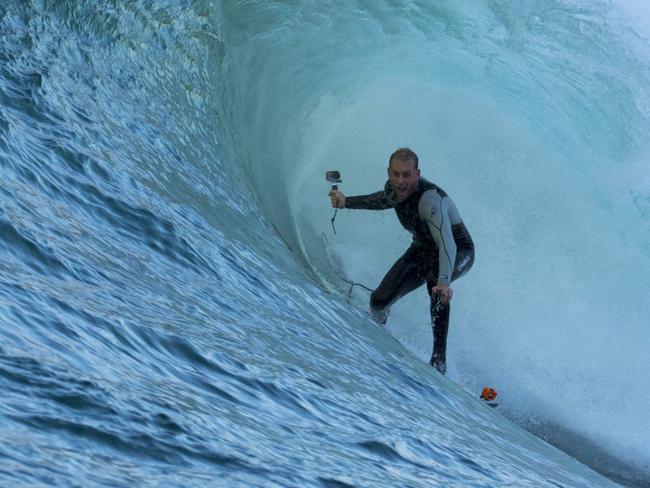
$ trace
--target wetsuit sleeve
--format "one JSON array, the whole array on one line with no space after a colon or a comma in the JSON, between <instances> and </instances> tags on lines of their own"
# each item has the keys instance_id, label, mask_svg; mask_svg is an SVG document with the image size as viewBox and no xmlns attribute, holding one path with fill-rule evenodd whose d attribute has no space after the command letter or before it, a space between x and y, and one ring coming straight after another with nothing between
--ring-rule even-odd
<instances>
[{"instance_id":1,"label":"wetsuit sleeve","mask_svg":"<svg viewBox=\"0 0 650 488\"><path fill-rule=\"evenodd\" d=\"M449 213L449 208L450 202L449 197L441 195L434 190L429 190L424 193L419 201L418 210L420 218L426 223L432 236L438 247L439 274L437 279L438 283L448 285L451 281L456 256L457 248L453 235L451 220Z\"/></svg>"},{"instance_id":2,"label":"wetsuit sleeve","mask_svg":"<svg viewBox=\"0 0 650 488\"><path fill-rule=\"evenodd\" d=\"M384 190L367 195L346 197L345 202L345 208L355 209L378 210L385 210L393 207L393 202Z\"/></svg>"}]
</instances>

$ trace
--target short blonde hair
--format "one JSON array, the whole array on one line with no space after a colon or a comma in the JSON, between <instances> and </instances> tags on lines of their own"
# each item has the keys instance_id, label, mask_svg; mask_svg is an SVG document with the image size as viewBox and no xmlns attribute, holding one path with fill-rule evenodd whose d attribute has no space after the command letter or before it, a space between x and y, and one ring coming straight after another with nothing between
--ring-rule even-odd
<instances>
[{"instance_id":1,"label":"short blonde hair","mask_svg":"<svg viewBox=\"0 0 650 488\"><path fill-rule=\"evenodd\" d=\"M403 147L398 149L392 153L389 159L389 168L391 164L394 159L400 161L406 161L410 160L414 162L415 168L418 169L418 164L419 162L418 157L415 152L410 149L411 148Z\"/></svg>"}]
</instances>

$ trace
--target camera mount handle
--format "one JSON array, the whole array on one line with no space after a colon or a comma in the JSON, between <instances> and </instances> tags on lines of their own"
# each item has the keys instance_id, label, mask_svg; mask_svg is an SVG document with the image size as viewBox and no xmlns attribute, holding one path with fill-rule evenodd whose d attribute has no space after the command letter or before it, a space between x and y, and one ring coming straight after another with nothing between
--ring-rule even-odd
<instances>
[{"instance_id":1,"label":"camera mount handle","mask_svg":"<svg viewBox=\"0 0 650 488\"><path fill-rule=\"evenodd\" d=\"M325 175L327 182L333 183L331 189L334 191L338 191L338 183L342 183L340 172L335 170L333 171L326 171ZM338 208L336 208L333 217L331 218L331 222L334 233L336 235L335 223L335 219L337 214Z\"/></svg>"}]
</instances>

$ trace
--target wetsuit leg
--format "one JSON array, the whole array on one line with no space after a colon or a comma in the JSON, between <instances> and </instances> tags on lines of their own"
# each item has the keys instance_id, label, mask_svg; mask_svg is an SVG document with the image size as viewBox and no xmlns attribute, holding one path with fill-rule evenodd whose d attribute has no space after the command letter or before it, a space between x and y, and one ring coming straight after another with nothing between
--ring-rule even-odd
<instances>
[{"instance_id":1,"label":"wetsuit leg","mask_svg":"<svg viewBox=\"0 0 650 488\"><path fill-rule=\"evenodd\" d=\"M446 374L446 351L450 312L450 304L444 304L440 296L431 294L431 288L436 285L436 280L432 277L437 277L438 273L438 267L436 263L427 282L427 289L431 298L430 305L430 309L433 333L433 349L430 364L436 368L442 375ZM459 249L456 258L454 270L452 276L452 282L465 274L472 267L474 259L474 249Z\"/></svg>"},{"instance_id":2,"label":"wetsuit leg","mask_svg":"<svg viewBox=\"0 0 650 488\"><path fill-rule=\"evenodd\" d=\"M450 311L450 304L444 304L439 295L432 295L430 303L430 309L433 333L433 349L430 364L436 368L442 375L446 374L446 351ZM432 283L429 287L429 291L436 283Z\"/></svg>"},{"instance_id":3,"label":"wetsuit leg","mask_svg":"<svg viewBox=\"0 0 650 488\"><path fill-rule=\"evenodd\" d=\"M385 275L377 289L371 294L370 301L370 308L373 318L378 324L383 325L386 323L390 306L400 298L422 285L425 281L420 272L421 263L419 259L417 251L412 245L394 264Z\"/></svg>"}]
</instances>

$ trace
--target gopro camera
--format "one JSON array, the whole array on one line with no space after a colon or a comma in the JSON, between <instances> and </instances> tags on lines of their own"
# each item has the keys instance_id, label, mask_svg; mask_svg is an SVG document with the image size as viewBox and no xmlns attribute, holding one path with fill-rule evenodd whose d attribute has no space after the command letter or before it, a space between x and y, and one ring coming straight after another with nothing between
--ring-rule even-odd
<instances>
[{"instance_id":1,"label":"gopro camera","mask_svg":"<svg viewBox=\"0 0 650 488\"><path fill-rule=\"evenodd\" d=\"M335 184L337 183L341 183L342 182L340 172L335 170L331 171L326 171L325 176L326 180L331 183L336 183L331 186L333 190L338 190L338 185Z\"/></svg>"},{"instance_id":2,"label":"gopro camera","mask_svg":"<svg viewBox=\"0 0 650 488\"><path fill-rule=\"evenodd\" d=\"M340 172L336 170L335 170L325 172L325 177L328 182L332 183L332 190L338 191L338 186L336 183L342 183ZM333 216L331 220L333 230L336 235L336 231L334 223L337 214L338 208L336 208Z\"/></svg>"},{"instance_id":3,"label":"gopro camera","mask_svg":"<svg viewBox=\"0 0 650 488\"><path fill-rule=\"evenodd\" d=\"M325 176L326 180L329 182L336 183L340 183L341 181L341 176L339 171L326 171Z\"/></svg>"}]
</instances>

